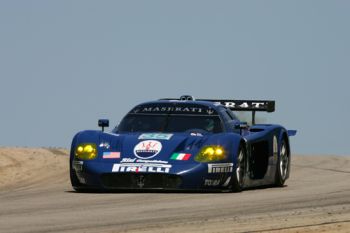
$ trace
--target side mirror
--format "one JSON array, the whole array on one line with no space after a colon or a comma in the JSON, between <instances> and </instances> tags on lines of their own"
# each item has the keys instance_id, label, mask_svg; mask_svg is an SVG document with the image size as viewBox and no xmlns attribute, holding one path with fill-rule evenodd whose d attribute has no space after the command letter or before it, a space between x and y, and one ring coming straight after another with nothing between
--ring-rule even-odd
<instances>
[{"instance_id":1,"label":"side mirror","mask_svg":"<svg viewBox=\"0 0 350 233\"><path fill-rule=\"evenodd\" d=\"M104 128L107 127L109 127L109 120L107 119L99 119L98 122L98 126L102 128L102 132L104 132Z\"/></svg>"}]
</instances>

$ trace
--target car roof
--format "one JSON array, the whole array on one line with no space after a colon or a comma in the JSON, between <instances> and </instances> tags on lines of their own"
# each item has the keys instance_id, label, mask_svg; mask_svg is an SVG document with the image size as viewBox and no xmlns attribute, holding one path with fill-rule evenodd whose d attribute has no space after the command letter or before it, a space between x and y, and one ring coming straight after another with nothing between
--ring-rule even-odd
<instances>
[{"instance_id":1,"label":"car roof","mask_svg":"<svg viewBox=\"0 0 350 233\"><path fill-rule=\"evenodd\" d=\"M154 104L171 103L177 103L185 105L187 104L190 105L199 105L213 108L217 110L218 110L219 106L224 107L224 106L219 103L209 101L205 101L187 100L155 100L157 101L152 101L144 102L137 105L150 105Z\"/></svg>"},{"instance_id":2,"label":"car roof","mask_svg":"<svg viewBox=\"0 0 350 233\"><path fill-rule=\"evenodd\" d=\"M219 103L209 101L195 100L157 100L153 101L150 101L144 102L138 105L154 104L167 103L177 103L193 105L196 104L209 107L216 108L219 106L224 106Z\"/></svg>"}]
</instances>

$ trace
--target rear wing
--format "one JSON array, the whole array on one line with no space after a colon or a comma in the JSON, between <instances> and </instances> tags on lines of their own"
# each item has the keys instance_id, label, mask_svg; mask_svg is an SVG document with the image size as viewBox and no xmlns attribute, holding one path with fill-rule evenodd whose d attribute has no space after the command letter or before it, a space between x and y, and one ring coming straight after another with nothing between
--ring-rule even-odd
<instances>
[{"instance_id":1,"label":"rear wing","mask_svg":"<svg viewBox=\"0 0 350 233\"><path fill-rule=\"evenodd\" d=\"M274 112L275 110L275 101L265 100L221 100L201 99L196 99L199 101L208 101L218 103L225 106L226 107L233 111L251 111L252 113L252 125L255 125L255 119L256 111Z\"/></svg>"},{"instance_id":2,"label":"rear wing","mask_svg":"<svg viewBox=\"0 0 350 233\"><path fill-rule=\"evenodd\" d=\"M185 95L183 96L182 96L178 99L171 98L161 99L164 100L182 100L186 101L187 100L192 101L196 100L197 101L205 101L212 102L223 105L233 111L251 111L252 113L252 124L255 124L255 115L256 111L274 112L275 110L275 101L267 100L238 100L216 99L195 99L191 96L189 95Z\"/></svg>"},{"instance_id":3,"label":"rear wing","mask_svg":"<svg viewBox=\"0 0 350 233\"><path fill-rule=\"evenodd\" d=\"M275 110L275 101L265 100L224 100L204 99L195 99L198 101L207 101L217 103L225 106L233 111L257 111L274 112Z\"/></svg>"}]
</instances>

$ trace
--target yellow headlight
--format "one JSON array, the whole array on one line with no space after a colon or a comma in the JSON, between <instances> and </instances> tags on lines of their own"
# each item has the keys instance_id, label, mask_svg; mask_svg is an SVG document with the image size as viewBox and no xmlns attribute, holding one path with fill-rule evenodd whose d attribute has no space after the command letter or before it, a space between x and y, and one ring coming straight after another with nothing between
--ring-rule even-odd
<instances>
[{"instance_id":1,"label":"yellow headlight","mask_svg":"<svg viewBox=\"0 0 350 233\"><path fill-rule=\"evenodd\" d=\"M83 160L91 160L96 158L98 153L97 149L96 144L88 143L86 144L81 144L76 147L75 154L76 157Z\"/></svg>"},{"instance_id":2,"label":"yellow headlight","mask_svg":"<svg viewBox=\"0 0 350 233\"><path fill-rule=\"evenodd\" d=\"M216 148L215 153L216 155L221 156L223 153L223 149L221 148Z\"/></svg>"},{"instance_id":3,"label":"yellow headlight","mask_svg":"<svg viewBox=\"0 0 350 233\"><path fill-rule=\"evenodd\" d=\"M212 156L213 154L214 156L215 151L213 147L207 147L204 151L203 153L206 155Z\"/></svg>"},{"instance_id":4,"label":"yellow headlight","mask_svg":"<svg viewBox=\"0 0 350 233\"><path fill-rule=\"evenodd\" d=\"M77 148L77 152L81 153L82 151L83 153L84 147L82 146L78 146Z\"/></svg>"},{"instance_id":5,"label":"yellow headlight","mask_svg":"<svg viewBox=\"0 0 350 233\"><path fill-rule=\"evenodd\" d=\"M92 145L86 145L84 148L84 152L87 153L91 153L95 150L94 149Z\"/></svg>"},{"instance_id":6,"label":"yellow headlight","mask_svg":"<svg viewBox=\"0 0 350 233\"><path fill-rule=\"evenodd\" d=\"M214 162L224 160L226 157L224 149L220 146L212 145L210 146L206 146L202 148L195 158L195 161L200 162Z\"/></svg>"}]
</instances>

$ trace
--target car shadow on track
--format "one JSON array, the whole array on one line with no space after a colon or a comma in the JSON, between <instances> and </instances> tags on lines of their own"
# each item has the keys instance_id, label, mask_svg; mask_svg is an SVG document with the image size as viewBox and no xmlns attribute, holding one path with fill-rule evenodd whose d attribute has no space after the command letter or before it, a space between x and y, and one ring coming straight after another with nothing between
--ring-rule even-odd
<instances>
[{"instance_id":1,"label":"car shadow on track","mask_svg":"<svg viewBox=\"0 0 350 233\"><path fill-rule=\"evenodd\" d=\"M67 193L78 194L129 194L148 193L176 193L191 194L191 193L195 194L222 193L222 194L229 193L229 194L233 193L237 194L247 192L259 190L270 189L274 189L287 188L287 184L282 187L277 187L273 185L263 185L265 186L253 187L244 189L242 192L234 192L230 190L172 190L150 189L133 189L111 190L101 190L95 189L77 190L79 191L73 190L68 190L64 191Z\"/></svg>"}]
</instances>

